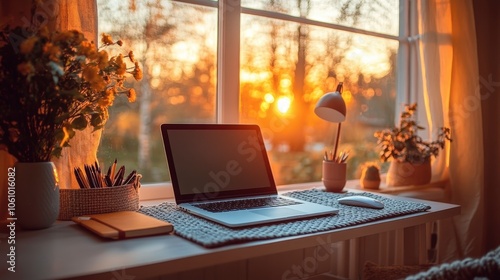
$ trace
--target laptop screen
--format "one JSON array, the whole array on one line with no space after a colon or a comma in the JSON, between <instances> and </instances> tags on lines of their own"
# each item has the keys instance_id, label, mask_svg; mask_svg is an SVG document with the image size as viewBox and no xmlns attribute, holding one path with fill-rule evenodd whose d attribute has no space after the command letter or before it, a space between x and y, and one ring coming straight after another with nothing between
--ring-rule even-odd
<instances>
[{"instance_id":1,"label":"laptop screen","mask_svg":"<svg viewBox=\"0 0 500 280\"><path fill-rule=\"evenodd\" d=\"M167 159L169 169L177 203L200 201L261 194L276 194L276 189L260 130L257 125L199 124L163 124L161 127Z\"/></svg>"}]
</instances>

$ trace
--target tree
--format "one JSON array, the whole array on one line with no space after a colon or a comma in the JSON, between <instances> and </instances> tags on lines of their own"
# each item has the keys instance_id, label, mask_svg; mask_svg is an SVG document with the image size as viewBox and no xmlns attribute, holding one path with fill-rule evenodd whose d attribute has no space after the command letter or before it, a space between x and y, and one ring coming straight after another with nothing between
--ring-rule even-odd
<instances>
[{"instance_id":1,"label":"tree","mask_svg":"<svg viewBox=\"0 0 500 280\"><path fill-rule=\"evenodd\" d=\"M149 172L151 165L151 110L152 94L150 70L154 62L154 58L159 56L160 51L156 47L160 45L165 46L173 42L173 35L174 27L166 20L169 16L169 12L160 0L142 1L129 0L128 5L125 1L120 5L114 2L112 3L105 1L99 1L99 11L105 15L100 17L105 19L105 30L112 35L126 42L132 46L141 47L139 52L136 51L135 56L142 66L144 75L139 87L138 95L139 111L138 156L138 168L144 173ZM149 174L142 174L146 176Z\"/></svg>"},{"instance_id":2,"label":"tree","mask_svg":"<svg viewBox=\"0 0 500 280\"><path fill-rule=\"evenodd\" d=\"M213 40L216 33L209 23L217 23L212 10L197 6L167 1L153 0L132 1L121 3L110 3L103 0L98 3L102 21L101 30L121 39L127 44L138 50L135 55L142 65L144 74L142 82L137 85L138 106L130 107L123 106L118 110L110 113L110 120L105 131L104 140L113 143L120 143L120 147L115 146L115 152L126 158L130 165L141 171L144 181L153 181L168 180L168 175L164 166L165 161L159 131L159 124L167 122L184 122L188 121L203 122L215 120L215 48L204 43ZM131 120L132 116L136 116L139 120ZM124 127L129 127L125 136ZM135 122L137 127L129 128Z\"/></svg>"}]
</instances>

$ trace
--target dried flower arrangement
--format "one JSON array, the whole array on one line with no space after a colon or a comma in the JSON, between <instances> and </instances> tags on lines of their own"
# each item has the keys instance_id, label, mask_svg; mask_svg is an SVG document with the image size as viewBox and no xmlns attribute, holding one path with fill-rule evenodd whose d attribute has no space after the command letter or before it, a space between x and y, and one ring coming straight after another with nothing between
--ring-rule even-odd
<instances>
[{"instance_id":1,"label":"dried flower arrangement","mask_svg":"<svg viewBox=\"0 0 500 280\"><path fill-rule=\"evenodd\" d=\"M101 48L96 48L93 42L88 41L81 32L75 30L60 32L51 32L45 27L32 34L20 27L12 28L6 26L0 32L0 105L0 145L21 162L34 162L49 161L53 157L59 157L63 148L68 147L75 132L92 126L95 131L102 128L108 116L108 107L112 105L115 97L120 94L126 95L131 103L137 98L134 89L125 87L124 82L128 75L138 80L142 79L142 71L131 52L110 57L105 48L115 45L122 46L122 41L113 41L110 35L102 34ZM123 59L127 58L134 64L129 68Z\"/></svg>"}]
</instances>

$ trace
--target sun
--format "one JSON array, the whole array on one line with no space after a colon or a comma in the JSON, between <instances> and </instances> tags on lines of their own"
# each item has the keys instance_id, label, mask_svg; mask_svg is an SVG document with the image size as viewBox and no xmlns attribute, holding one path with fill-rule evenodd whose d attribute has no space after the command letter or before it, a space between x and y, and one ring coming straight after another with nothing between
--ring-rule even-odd
<instances>
[{"instance_id":1,"label":"sun","mask_svg":"<svg viewBox=\"0 0 500 280\"><path fill-rule=\"evenodd\" d=\"M277 99L276 106L277 110L282 114L286 114L289 111L291 104L292 101L290 97L286 96L282 96Z\"/></svg>"}]
</instances>

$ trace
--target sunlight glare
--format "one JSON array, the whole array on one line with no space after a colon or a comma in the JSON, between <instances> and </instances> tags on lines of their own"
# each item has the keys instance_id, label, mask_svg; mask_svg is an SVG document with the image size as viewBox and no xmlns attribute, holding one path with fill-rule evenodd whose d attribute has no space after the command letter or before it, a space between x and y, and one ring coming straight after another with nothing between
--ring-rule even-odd
<instances>
[{"instance_id":1,"label":"sunlight glare","mask_svg":"<svg viewBox=\"0 0 500 280\"><path fill-rule=\"evenodd\" d=\"M264 97L264 101L268 103L273 103L275 100L274 96L272 96L274 95L270 93L266 93Z\"/></svg>"},{"instance_id":2,"label":"sunlight glare","mask_svg":"<svg viewBox=\"0 0 500 280\"><path fill-rule=\"evenodd\" d=\"M342 94L342 98L343 98L346 104L350 104L353 100L352 92L348 90L344 90Z\"/></svg>"},{"instance_id":3,"label":"sunlight glare","mask_svg":"<svg viewBox=\"0 0 500 280\"><path fill-rule=\"evenodd\" d=\"M172 53L179 61L184 62L192 63L193 64L199 61L199 56L197 55L201 46L194 43L188 42L182 42L182 41L174 44L172 48Z\"/></svg>"},{"instance_id":4,"label":"sunlight glare","mask_svg":"<svg viewBox=\"0 0 500 280\"><path fill-rule=\"evenodd\" d=\"M175 105L181 104L185 102L185 97L181 95L177 95L179 96L174 96L169 98L169 100L168 100L170 104Z\"/></svg>"},{"instance_id":5,"label":"sunlight glare","mask_svg":"<svg viewBox=\"0 0 500 280\"><path fill-rule=\"evenodd\" d=\"M285 78L281 80L280 83L280 87L285 88L287 88L291 86L292 84L292 83L291 79L287 78Z\"/></svg>"},{"instance_id":6,"label":"sunlight glare","mask_svg":"<svg viewBox=\"0 0 500 280\"><path fill-rule=\"evenodd\" d=\"M263 102L262 102L260 106L260 110L263 111L267 111L269 107L269 103Z\"/></svg>"},{"instance_id":7,"label":"sunlight glare","mask_svg":"<svg viewBox=\"0 0 500 280\"><path fill-rule=\"evenodd\" d=\"M152 78L150 84L152 88L157 89L159 86L161 82L161 80L160 79L155 77L156 78Z\"/></svg>"},{"instance_id":8,"label":"sunlight glare","mask_svg":"<svg viewBox=\"0 0 500 280\"><path fill-rule=\"evenodd\" d=\"M161 65L159 64L154 64L152 68L151 75L156 78L157 77L159 77L161 73Z\"/></svg>"},{"instance_id":9,"label":"sunlight glare","mask_svg":"<svg viewBox=\"0 0 500 280\"><path fill-rule=\"evenodd\" d=\"M290 108L291 104L291 98L287 96L282 96L278 98L277 103L277 109L280 113L285 114L287 113Z\"/></svg>"}]
</instances>

